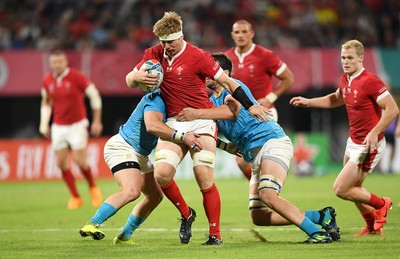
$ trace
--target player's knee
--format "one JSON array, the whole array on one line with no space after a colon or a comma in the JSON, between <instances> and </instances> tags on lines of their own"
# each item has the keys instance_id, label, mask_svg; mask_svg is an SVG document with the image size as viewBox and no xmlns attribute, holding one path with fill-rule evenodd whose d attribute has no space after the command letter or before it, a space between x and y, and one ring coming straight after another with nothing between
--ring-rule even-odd
<instances>
[{"instance_id":1,"label":"player's knee","mask_svg":"<svg viewBox=\"0 0 400 259\"><path fill-rule=\"evenodd\" d=\"M212 152L207 150L202 150L199 152L195 152L193 155L193 166L207 166L211 168L214 168L215 160L215 153Z\"/></svg>"},{"instance_id":2,"label":"player's knee","mask_svg":"<svg viewBox=\"0 0 400 259\"><path fill-rule=\"evenodd\" d=\"M336 196L342 199L347 199L347 197L348 189L339 184L335 183L333 187L333 190Z\"/></svg>"},{"instance_id":3,"label":"player's knee","mask_svg":"<svg viewBox=\"0 0 400 259\"><path fill-rule=\"evenodd\" d=\"M253 224L257 225L258 226L267 226L268 224L266 215L270 209L264 202L262 202L258 194L254 194L249 196L249 209Z\"/></svg>"},{"instance_id":4,"label":"player's knee","mask_svg":"<svg viewBox=\"0 0 400 259\"><path fill-rule=\"evenodd\" d=\"M125 188L122 192L124 196L126 203L131 202L139 198L141 194L141 190L136 188L130 187L129 188Z\"/></svg>"},{"instance_id":5,"label":"player's knee","mask_svg":"<svg viewBox=\"0 0 400 259\"><path fill-rule=\"evenodd\" d=\"M275 203L274 201L278 198L282 187L282 183L279 179L272 175L262 175L260 178L260 182L258 188L258 189L260 196L260 200L270 207L273 208L273 207Z\"/></svg>"}]
</instances>

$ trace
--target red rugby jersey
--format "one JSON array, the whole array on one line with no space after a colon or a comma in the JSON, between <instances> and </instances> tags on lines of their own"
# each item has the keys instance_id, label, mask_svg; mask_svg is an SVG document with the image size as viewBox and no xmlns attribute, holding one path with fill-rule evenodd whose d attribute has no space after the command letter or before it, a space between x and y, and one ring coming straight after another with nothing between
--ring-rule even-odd
<instances>
[{"instance_id":1,"label":"red rugby jersey","mask_svg":"<svg viewBox=\"0 0 400 259\"><path fill-rule=\"evenodd\" d=\"M88 78L79 71L73 68L68 68L62 75L57 78L56 79L52 73L47 74L43 79L43 86L53 103L53 122L62 125L68 125L79 121L87 117L87 113L85 103L85 91L87 87L91 82Z\"/></svg>"},{"instance_id":2,"label":"red rugby jersey","mask_svg":"<svg viewBox=\"0 0 400 259\"><path fill-rule=\"evenodd\" d=\"M284 64L274 52L259 45L253 44L251 48L246 52L241 54L234 48L229 49L225 53L232 61L233 64L232 77L242 81L251 91L255 99L263 98L273 90L272 81L271 83L272 76L277 74L277 72Z\"/></svg>"},{"instance_id":3,"label":"red rugby jersey","mask_svg":"<svg viewBox=\"0 0 400 259\"><path fill-rule=\"evenodd\" d=\"M340 92L343 96L347 111L348 116L350 136L354 143L361 144L367 135L379 121L382 114L382 110L377 102L378 98L382 97L388 94L387 89L382 81L375 75L364 69L350 79L348 77L345 73L342 77L340 85ZM379 140L384 137L383 131L378 137Z\"/></svg>"},{"instance_id":4,"label":"red rugby jersey","mask_svg":"<svg viewBox=\"0 0 400 259\"><path fill-rule=\"evenodd\" d=\"M157 45L145 50L144 55L140 63L136 65L136 69L140 69L141 65L147 60L152 59L158 60L162 65L164 72L164 77L160 89L167 108L167 117L172 117L177 115L184 107L201 108L209 108L213 107L206 90L205 80L207 77L217 79L223 72L220 67L209 54L193 45L184 41L183 49L170 60L164 53L164 50L161 44Z\"/></svg>"}]
</instances>

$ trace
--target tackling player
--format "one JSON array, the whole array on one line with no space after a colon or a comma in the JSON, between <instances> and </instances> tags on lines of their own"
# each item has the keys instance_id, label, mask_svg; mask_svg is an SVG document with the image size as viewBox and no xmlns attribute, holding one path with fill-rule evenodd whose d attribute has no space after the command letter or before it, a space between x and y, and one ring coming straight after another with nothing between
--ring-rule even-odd
<instances>
[{"instance_id":1,"label":"tackling player","mask_svg":"<svg viewBox=\"0 0 400 259\"><path fill-rule=\"evenodd\" d=\"M294 75L286 64L271 50L253 43L253 39L255 34L251 24L245 20L238 20L233 25L231 35L236 46L224 52L231 60L233 64L232 71L232 77L241 81L247 86L258 103L270 109L273 120L278 121L278 114L276 109L274 103L279 97L286 93L294 81ZM237 163L243 174L250 180L251 174L251 164L247 163L242 157L236 157ZM273 88L272 83L273 76L279 80L277 85Z\"/></svg>"},{"instance_id":2,"label":"tackling player","mask_svg":"<svg viewBox=\"0 0 400 259\"><path fill-rule=\"evenodd\" d=\"M331 207L327 207L319 211L313 210L302 213L295 205L284 199L279 195L284 184L293 154L293 147L290 139L285 133L278 123L273 120L268 122L258 121L250 116L244 109L229 93L213 80L207 80L207 86L215 92L210 98L217 108L201 109L185 108L178 116L179 121L190 121L194 119L210 119L217 120L218 127L225 137L236 144L246 162L252 162L252 175L249 190L249 207L252 219L254 224L262 226L295 224L310 237L304 243L329 243L340 238L339 229L336 224L335 209ZM212 55L227 75L231 74L232 64L229 58L222 53ZM255 101L247 87L241 82L237 81L248 95ZM315 224L322 224L323 230Z\"/></svg>"},{"instance_id":3,"label":"tackling player","mask_svg":"<svg viewBox=\"0 0 400 259\"><path fill-rule=\"evenodd\" d=\"M354 236L360 236L376 234L383 234L382 228L386 224L388 214L393 201L388 197L380 197L366 190L363 186L364 181L369 173L371 173L381 158L386 146L384 131L399 113L397 105L382 81L375 75L363 68L364 50L362 43L357 40L350 40L342 45L341 54L341 62L344 73L339 87L335 92L322 97L308 99L300 96L292 98L289 103L296 107L315 108L333 108L345 105L347 110L350 129L343 161L343 167L333 186L333 190L339 198L353 202L366 222L366 226Z\"/></svg>"},{"instance_id":4,"label":"tackling player","mask_svg":"<svg viewBox=\"0 0 400 259\"><path fill-rule=\"evenodd\" d=\"M98 207L102 202L102 195L100 190L96 185L93 175L87 161L88 122L85 101L85 95L89 98L93 117L90 130L93 136L100 136L103 128L101 120L101 114L102 102L98 91L93 82L76 69L68 67L68 62L66 54L62 51L57 50L51 53L49 57L49 64L51 72L44 77L43 81L40 117L40 125L39 130L42 135L49 139L51 135L52 147L55 151L58 166L61 170L63 179L69 189L71 196L67 205L67 209L77 209L83 205L83 201L80 196L77 190L74 177L71 171L69 158L70 154L89 184L92 203L92 207ZM49 121L53 112L53 123L50 131Z\"/></svg>"},{"instance_id":5,"label":"tackling player","mask_svg":"<svg viewBox=\"0 0 400 259\"><path fill-rule=\"evenodd\" d=\"M120 127L119 133L110 138L107 142L104 149L104 158L121 190L108 197L99 208L95 214L80 231L80 236L85 237L90 236L96 240L104 239L105 233L99 229L100 225L115 214L118 210L127 204L139 198L142 191L144 195L143 199L135 206L120 234L113 239L113 244L135 244L131 237L134 231L139 227L162 200L163 195L154 177L154 168L148 157L151 152L155 147L158 139L158 136L165 139L174 139L174 130L165 125L166 110L159 89L154 92L145 95L138 104L125 124ZM200 137L192 132L184 132L179 142L191 146L196 145L201 149L201 145L197 138Z\"/></svg>"}]
</instances>

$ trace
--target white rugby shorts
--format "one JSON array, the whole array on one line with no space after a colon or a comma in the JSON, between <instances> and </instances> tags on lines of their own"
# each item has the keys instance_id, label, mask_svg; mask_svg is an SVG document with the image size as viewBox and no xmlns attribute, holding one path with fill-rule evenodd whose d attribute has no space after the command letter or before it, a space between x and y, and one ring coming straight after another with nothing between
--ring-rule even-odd
<instances>
[{"instance_id":1,"label":"white rugby shorts","mask_svg":"<svg viewBox=\"0 0 400 259\"><path fill-rule=\"evenodd\" d=\"M293 157L293 147L290 137L286 136L281 138L275 139L271 139L266 142L260 150L252 163L252 175L250 181L250 185L257 183L259 183L261 164L264 159L272 160L282 165L283 168L285 168L286 172L289 170L290 164Z\"/></svg>"},{"instance_id":2,"label":"white rugby shorts","mask_svg":"<svg viewBox=\"0 0 400 259\"><path fill-rule=\"evenodd\" d=\"M216 138L217 130L216 124L214 120L201 119L185 122L183 122L177 121L177 117L172 117L167 119L166 125L176 130L177 130L185 132L189 132L189 131L200 134L206 134ZM161 137L159 141L163 141L161 139Z\"/></svg>"},{"instance_id":3,"label":"white rugby shorts","mask_svg":"<svg viewBox=\"0 0 400 259\"><path fill-rule=\"evenodd\" d=\"M378 147L377 151L373 153L369 153L367 149L366 150L366 145L362 145L354 143L349 136L347 140L345 155L349 157L349 161L351 161L358 165L360 169L364 172L371 173L382 157L386 146L386 142L385 138L384 138L378 142Z\"/></svg>"},{"instance_id":4,"label":"white rugby shorts","mask_svg":"<svg viewBox=\"0 0 400 259\"><path fill-rule=\"evenodd\" d=\"M52 124L51 129L51 133L52 147L54 150L58 150L69 147L73 150L84 149L87 145L89 135L88 130L89 123L87 119L82 120L77 122L69 125L64 125Z\"/></svg>"},{"instance_id":5,"label":"white rugby shorts","mask_svg":"<svg viewBox=\"0 0 400 259\"><path fill-rule=\"evenodd\" d=\"M155 171L154 170L153 166L148 156L145 156L139 153L130 145L125 141L119 133L110 138L106 143L104 147L104 159L111 171L115 166L128 162L135 162L139 164L141 173L143 174Z\"/></svg>"}]
</instances>

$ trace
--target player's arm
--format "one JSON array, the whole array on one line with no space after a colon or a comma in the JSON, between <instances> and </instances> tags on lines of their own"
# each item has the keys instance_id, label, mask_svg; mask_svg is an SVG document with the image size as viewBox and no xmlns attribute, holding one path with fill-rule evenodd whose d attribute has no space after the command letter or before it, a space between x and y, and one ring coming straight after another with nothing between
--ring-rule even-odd
<instances>
[{"instance_id":1,"label":"player's arm","mask_svg":"<svg viewBox=\"0 0 400 259\"><path fill-rule=\"evenodd\" d=\"M371 153L375 151L378 147L378 135L384 131L395 118L399 113L398 107L393 98L390 94L381 99L377 101L378 104L384 111L379 121L371 131L367 135L362 144L366 145L366 147Z\"/></svg>"},{"instance_id":2,"label":"player's arm","mask_svg":"<svg viewBox=\"0 0 400 259\"><path fill-rule=\"evenodd\" d=\"M52 111L52 103L45 89L42 89L41 94L42 98L41 99L40 120L39 131L44 137L49 138L50 138L50 127L49 125L51 117Z\"/></svg>"},{"instance_id":3,"label":"player's arm","mask_svg":"<svg viewBox=\"0 0 400 259\"><path fill-rule=\"evenodd\" d=\"M254 103L251 100L246 94L239 84L238 83L223 72L222 72L219 77L215 79L217 83L224 87L237 101L239 101L244 108L249 111L250 114L258 120L261 118L263 120L268 122L269 121L266 115L269 112L267 108Z\"/></svg>"},{"instance_id":4,"label":"player's arm","mask_svg":"<svg viewBox=\"0 0 400 259\"><path fill-rule=\"evenodd\" d=\"M239 102L232 97L228 96L226 100L225 104L220 106L206 109L197 109L188 107L183 109L177 116L178 121L190 121L198 119L222 120L231 120L237 118L239 114L241 106Z\"/></svg>"},{"instance_id":5,"label":"player's arm","mask_svg":"<svg viewBox=\"0 0 400 259\"><path fill-rule=\"evenodd\" d=\"M94 136L100 136L102 132L103 128L102 119L102 100L98 90L92 82L86 89L85 92L86 96L89 98L91 109L92 107L92 117L91 130L91 134Z\"/></svg>"},{"instance_id":6,"label":"player's arm","mask_svg":"<svg viewBox=\"0 0 400 259\"><path fill-rule=\"evenodd\" d=\"M138 84L141 83L148 85L156 85L158 82L158 76L154 75L148 73L149 67L142 66L140 70L139 71L136 67L130 72L126 75L126 83L129 88L133 88L138 87Z\"/></svg>"},{"instance_id":7,"label":"player's arm","mask_svg":"<svg viewBox=\"0 0 400 259\"><path fill-rule=\"evenodd\" d=\"M397 122L395 132L395 136L399 137L400 135L400 115L398 115L397 118Z\"/></svg>"},{"instance_id":8,"label":"player's arm","mask_svg":"<svg viewBox=\"0 0 400 259\"><path fill-rule=\"evenodd\" d=\"M257 100L260 104L269 107L280 97L286 93L294 82L295 78L294 75L290 69L285 65L286 68L283 71L283 72L276 76L279 80L278 84L276 86L273 91L263 98Z\"/></svg>"},{"instance_id":9,"label":"player's arm","mask_svg":"<svg viewBox=\"0 0 400 259\"><path fill-rule=\"evenodd\" d=\"M321 97L313 98L305 98L300 96L294 97L290 100L290 104L296 107L309 108L335 108L344 105L344 101L342 96L337 88L336 92Z\"/></svg>"},{"instance_id":10,"label":"player's arm","mask_svg":"<svg viewBox=\"0 0 400 259\"><path fill-rule=\"evenodd\" d=\"M154 111L146 111L144 114L144 120L146 127L147 132L155 135L161 138L171 140L178 143L184 143L188 146L192 148L193 146L198 147L194 149L202 150L201 142L199 140L200 135L192 132L184 132L172 129L163 122L164 115L160 112Z\"/></svg>"},{"instance_id":11,"label":"player's arm","mask_svg":"<svg viewBox=\"0 0 400 259\"><path fill-rule=\"evenodd\" d=\"M218 138L217 137L216 146L216 147L231 154L233 154L237 156L242 157L242 154L240 152L238 147L232 142L230 142L228 143Z\"/></svg>"},{"instance_id":12,"label":"player's arm","mask_svg":"<svg viewBox=\"0 0 400 259\"><path fill-rule=\"evenodd\" d=\"M377 102L380 107L384 110L380 119L376 126L371 130L379 134L385 130L399 114L399 110L397 105L392 96L392 95L389 94Z\"/></svg>"}]
</instances>

